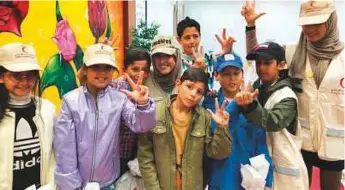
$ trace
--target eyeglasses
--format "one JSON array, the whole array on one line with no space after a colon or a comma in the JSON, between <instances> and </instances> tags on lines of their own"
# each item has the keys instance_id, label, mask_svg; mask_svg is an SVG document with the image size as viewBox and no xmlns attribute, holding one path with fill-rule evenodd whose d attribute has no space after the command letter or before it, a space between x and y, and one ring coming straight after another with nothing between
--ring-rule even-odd
<instances>
[{"instance_id":1,"label":"eyeglasses","mask_svg":"<svg viewBox=\"0 0 345 190\"><path fill-rule=\"evenodd\" d=\"M32 72L9 72L9 74L12 78L13 79L17 81L25 80L32 81L36 81L38 78L38 72L34 71L30 71Z\"/></svg>"}]
</instances>

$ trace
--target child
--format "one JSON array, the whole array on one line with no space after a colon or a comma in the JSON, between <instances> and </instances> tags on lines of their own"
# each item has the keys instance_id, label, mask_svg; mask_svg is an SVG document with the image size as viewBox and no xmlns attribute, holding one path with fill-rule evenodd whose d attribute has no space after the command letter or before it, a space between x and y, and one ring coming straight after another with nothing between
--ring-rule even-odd
<instances>
[{"instance_id":1,"label":"child","mask_svg":"<svg viewBox=\"0 0 345 190\"><path fill-rule=\"evenodd\" d=\"M231 115L229 131L232 137L232 153L227 159L221 160L210 160L210 166L204 166L207 167L211 166L209 188L211 190L215 189L234 190L238 190L243 189L241 185L243 180L240 173L241 164L249 164L249 158L264 154L271 166L267 176L262 176L266 181L266 187L271 188L272 186L273 169L266 142L266 135L264 130L256 127L252 124L246 121L244 115L239 112L236 102L233 100L240 89L243 79L243 64L240 57L233 53L231 54L227 54L218 57L215 67L216 74L215 75L216 80L220 83L221 87L216 96L220 102L225 100L229 102L228 107L227 105L226 110ZM209 96L205 98L203 103L204 107L214 110L215 108L215 104L214 97ZM212 121L212 133L216 128L216 124Z\"/></svg>"},{"instance_id":2,"label":"child","mask_svg":"<svg viewBox=\"0 0 345 190\"><path fill-rule=\"evenodd\" d=\"M33 47L25 44L17 43L10 43L0 48L0 137L1 141L0 148L0 188L6 190L22 190L30 187L35 189L49 184L53 186L53 168L55 164L53 158L52 145L54 116L55 112L55 106L47 100L41 98L40 87L39 67Z\"/></svg>"},{"instance_id":3,"label":"child","mask_svg":"<svg viewBox=\"0 0 345 190\"><path fill-rule=\"evenodd\" d=\"M148 76L150 68L151 61L150 54L144 49L135 48L133 49L129 49L126 54L124 65L124 69L126 74L136 83L138 80L141 72L143 72L143 82L145 82ZM120 176L124 173L129 170L127 163L132 160L137 156L137 141L138 137L137 134L132 131L123 123L121 123L120 132ZM124 89L131 90L130 86L125 76L121 76L114 80L113 80L112 84L115 88L119 90Z\"/></svg>"},{"instance_id":4,"label":"child","mask_svg":"<svg viewBox=\"0 0 345 190\"><path fill-rule=\"evenodd\" d=\"M205 147L209 156L216 159L224 159L230 154L231 140L230 135L227 129L228 125L229 117L228 113L224 111L225 101L219 109L217 104L215 114L211 112L212 117L217 125L213 137L210 136L211 128L211 118L203 108L198 104L208 89L207 79L207 75L202 69L192 68L188 68L176 83L177 95L173 95L167 100L162 100L157 102L157 122L156 127L146 134L139 136L138 155L141 171L146 189L167 189L171 190L182 189L186 189L203 190L203 173L202 169L203 151Z\"/></svg>"},{"instance_id":5,"label":"child","mask_svg":"<svg viewBox=\"0 0 345 190\"><path fill-rule=\"evenodd\" d=\"M245 115L247 120L263 128L267 131L268 140L267 144L273 161L275 170L274 175L273 189L281 190L290 189L308 189L308 179L307 170L300 152L301 140L298 135L299 127L297 117L297 98L291 87L290 79L285 75L280 75L286 77L280 77L279 71L286 69L285 55L285 51L279 44L271 42L267 42L257 46L252 52L247 55L247 60L255 60L256 64L256 69L259 79L255 82L253 86L255 90L253 93L246 91L241 92L236 95L235 99L240 108ZM253 99L258 95L258 101Z\"/></svg>"},{"instance_id":6,"label":"child","mask_svg":"<svg viewBox=\"0 0 345 190\"><path fill-rule=\"evenodd\" d=\"M59 189L64 190L76 189L85 187L90 182L95 182L99 185L101 189L114 189L112 184L119 176L120 169L119 156L119 139L120 125L122 120L133 132L144 132L155 126L155 107L153 101L148 98L148 89L141 85L143 76L141 73L136 85L127 74L126 78L131 86L132 92L126 90L122 90L129 98L124 95L114 88L109 86L112 79L112 75L116 67L113 50L110 46L102 44L96 44L88 47L85 53L83 71L86 76L86 84L81 87L70 92L64 96L60 114L55 124L54 149L56 153L57 165L55 172L55 179Z\"/></svg>"}]
</instances>

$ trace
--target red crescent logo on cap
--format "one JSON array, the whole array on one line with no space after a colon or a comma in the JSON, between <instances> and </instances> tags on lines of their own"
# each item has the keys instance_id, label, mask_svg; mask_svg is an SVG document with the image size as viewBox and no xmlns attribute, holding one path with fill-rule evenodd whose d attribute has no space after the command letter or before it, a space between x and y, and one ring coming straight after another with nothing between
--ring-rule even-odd
<instances>
[{"instance_id":1,"label":"red crescent logo on cap","mask_svg":"<svg viewBox=\"0 0 345 190\"><path fill-rule=\"evenodd\" d=\"M27 52L26 52L25 48L27 47L23 46L22 49L23 54L24 53L29 53Z\"/></svg>"},{"instance_id":2,"label":"red crescent logo on cap","mask_svg":"<svg viewBox=\"0 0 345 190\"><path fill-rule=\"evenodd\" d=\"M314 7L314 5L315 1L310 1L310 7Z\"/></svg>"},{"instance_id":3,"label":"red crescent logo on cap","mask_svg":"<svg viewBox=\"0 0 345 190\"><path fill-rule=\"evenodd\" d=\"M344 79L344 77L340 79L340 81L339 85L343 88L345 88Z\"/></svg>"}]
</instances>

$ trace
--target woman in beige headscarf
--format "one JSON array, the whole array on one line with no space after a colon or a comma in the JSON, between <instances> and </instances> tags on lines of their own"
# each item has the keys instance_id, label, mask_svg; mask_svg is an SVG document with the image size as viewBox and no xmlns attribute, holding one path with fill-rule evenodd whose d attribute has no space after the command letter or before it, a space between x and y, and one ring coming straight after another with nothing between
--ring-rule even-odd
<instances>
[{"instance_id":1,"label":"woman in beige headscarf","mask_svg":"<svg viewBox=\"0 0 345 190\"><path fill-rule=\"evenodd\" d=\"M319 1L308 1L301 4L299 23L302 27L302 32L298 44L293 46L285 45L286 55L286 60L289 66L289 73L293 80L299 103L298 108L299 116L299 120L302 127L303 143L302 148L302 154L308 170L309 176L309 184L311 184L312 172L312 166L320 167L320 172L321 190L339 190L342 172L344 168L344 92L345 57L344 46L339 39L339 35L337 23L337 15L332 1L321 0ZM253 1L247 1L243 7L241 13L244 17L247 23L246 31L247 47L247 52L249 52L255 47L257 43L255 27L255 20L266 13L255 13L255 5Z\"/></svg>"}]
</instances>

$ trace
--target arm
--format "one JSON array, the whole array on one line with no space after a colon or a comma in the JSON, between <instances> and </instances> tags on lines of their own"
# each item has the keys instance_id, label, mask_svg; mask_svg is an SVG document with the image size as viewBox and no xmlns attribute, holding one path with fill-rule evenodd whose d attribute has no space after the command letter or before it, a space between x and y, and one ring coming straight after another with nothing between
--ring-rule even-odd
<instances>
[{"instance_id":1,"label":"arm","mask_svg":"<svg viewBox=\"0 0 345 190\"><path fill-rule=\"evenodd\" d=\"M139 137L138 148L138 159L139 163L140 171L142 175L146 189L155 190L159 190L161 189L159 183L156 169L153 150L152 134L153 133L149 132L145 134L141 134Z\"/></svg>"},{"instance_id":2,"label":"arm","mask_svg":"<svg viewBox=\"0 0 345 190\"><path fill-rule=\"evenodd\" d=\"M156 122L155 104L153 100L151 98L146 104L142 105L132 103L128 98L126 98L123 110L122 111L122 117L124 121L126 126L127 126L134 132L146 132L148 131L155 126Z\"/></svg>"},{"instance_id":3,"label":"arm","mask_svg":"<svg viewBox=\"0 0 345 190\"><path fill-rule=\"evenodd\" d=\"M205 142L206 144L206 152L209 157L220 160L220 159L224 159L230 155L231 151L232 140L229 132L228 127L223 127L217 126L212 136L211 131L211 119L207 114L207 119L206 123L207 127L206 138Z\"/></svg>"},{"instance_id":4,"label":"arm","mask_svg":"<svg viewBox=\"0 0 345 190\"><path fill-rule=\"evenodd\" d=\"M293 98L285 98L278 103L271 109L266 109L261 106L256 100L249 105L247 110L243 110L248 121L254 123L255 125L263 127L266 131L270 132L274 132L279 131L290 126L295 120L297 115L297 101ZM295 131L294 129L291 130Z\"/></svg>"},{"instance_id":5,"label":"arm","mask_svg":"<svg viewBox=\"0 0 345 190\"><path fill-rule=\"evenodd\" d=\"M253 50L256 45L257 47L258 41L257 43L256 29L255 25L250 27L246 26L246 33L245 31L246 37L246 46L247 54L248 54Z\"/></svg>"},{"instance_id":6,"label":"arm","mask_svg":"<svg viewBox=\"0 0 345 190\"><path fill-rule=\"evenodd\" d=\"M80 188L82 185L82 180L79 172L77 160L76 133L75 125L72 116L70 109L66 101L63 100L60 113L55 123L55 131L53 143L56 157L56 163L57 163L55 171L55 181L60 190L68 190Z\"/></svg>"}]
</instances>

